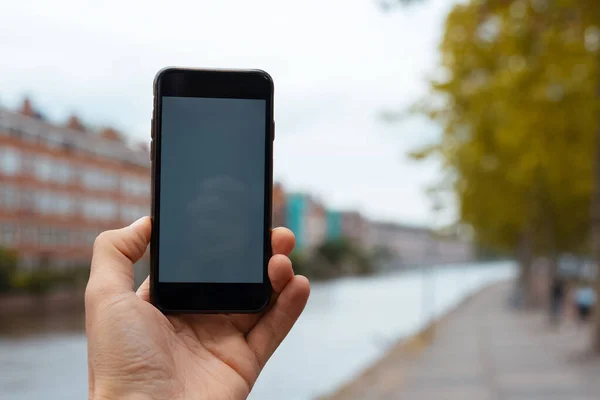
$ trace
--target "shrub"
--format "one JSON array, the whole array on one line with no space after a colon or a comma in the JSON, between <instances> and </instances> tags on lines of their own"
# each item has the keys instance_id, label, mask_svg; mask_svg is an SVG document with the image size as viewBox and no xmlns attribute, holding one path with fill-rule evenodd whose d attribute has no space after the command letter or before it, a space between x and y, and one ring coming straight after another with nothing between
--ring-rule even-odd
<instances>
[{"instance_id":1,"label":"shrub","mask_svg":"<svg viewBox=\"0 0 600 400\"><path fill-rule=\"evenodd\" d=\"M0 248L0 293L7 292L13 288L16 271L17 271L18 259L16 252L6 249Z\"/></svg>"}]
</instances>

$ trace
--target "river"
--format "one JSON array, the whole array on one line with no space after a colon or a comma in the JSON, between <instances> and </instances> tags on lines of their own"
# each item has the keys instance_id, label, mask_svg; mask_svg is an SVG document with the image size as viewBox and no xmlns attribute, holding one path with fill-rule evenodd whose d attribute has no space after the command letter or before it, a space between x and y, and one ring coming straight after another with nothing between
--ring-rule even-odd
<instances>
[{"instance_id":1,"label":"river","mask_svg":"<svg viewBox=\"0 0 600 400\"><path fill-rule=\"evenodd\" d=\"M266 366L250 397L254 400L263 399L309 400L332 391L377 360L397 340L415 333L422 328L431 310L439 317L471 293L489 284L514 277L516 269L512 263L500 263L436 268L426 272L416 271L361 278L344 278L330 282L314 284L307 308L294 329ZM23 335L5 334L0 339L0 398L13 400L36 399L53 400L84 399L87 395L86 339L81 330L82 316L65 317L65 323L40 324L37 330L22 329ZM56 326L67 327L62 330ZM20 325L13 330L21 329Z\"/></svg>"}]
</instances>

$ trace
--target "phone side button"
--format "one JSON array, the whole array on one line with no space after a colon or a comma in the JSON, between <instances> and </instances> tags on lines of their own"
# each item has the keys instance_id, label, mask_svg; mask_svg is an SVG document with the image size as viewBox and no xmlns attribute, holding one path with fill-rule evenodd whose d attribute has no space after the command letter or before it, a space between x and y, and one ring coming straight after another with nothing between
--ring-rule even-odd
<instances>
[{"instance_id":1,"label":"phone side button","mask_svg":"<svg viewBox=\"0 0 600 400\"><path fill-rule=\"evenodd\" d=\"M150 160L153 161L154 155L154 142L155 141L151 140L150 149Z\"/></svg>"}]
</instances>

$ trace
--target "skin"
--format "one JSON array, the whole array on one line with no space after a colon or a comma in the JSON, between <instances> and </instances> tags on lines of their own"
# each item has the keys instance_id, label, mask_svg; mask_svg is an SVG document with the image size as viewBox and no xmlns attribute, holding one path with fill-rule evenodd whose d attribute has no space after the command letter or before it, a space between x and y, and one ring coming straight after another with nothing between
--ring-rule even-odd
<instances>
[{"instance_id":1,"label":"skin","mask_svg":"<svg viewBox=\"0 0 600 400\"><path fill-rule=\"evenodd\" d=\"M234 400L246 398L266 363L296 322L308 301L310 286L307 279L294 273L288 256L295 244L294 234L286 228L275 228L272 234L273 256L269 263L268 270L273 289L273 300L265 312L251 315L187 315L165 316L149 302L149 285L148 280L134 293L133 264L142 257L149 243L151 231L151 220L147 216L125 228L102 233L95 242L91 271L85 297L86 315L86 329L88 341L89 398L97 400L112 399L187 399Z\"/></svg>"}]
</instances>

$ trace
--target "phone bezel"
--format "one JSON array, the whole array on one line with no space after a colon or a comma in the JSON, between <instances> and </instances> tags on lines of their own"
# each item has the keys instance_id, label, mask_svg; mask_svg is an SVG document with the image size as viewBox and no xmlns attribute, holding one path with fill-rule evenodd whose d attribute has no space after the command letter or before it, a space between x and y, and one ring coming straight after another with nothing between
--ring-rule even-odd
<instances>
[{"instance_id":1,"label":"phone bezel","mask_svg":"<svg viewBox=\"0 0 600 400\"><path fill-rule=\"evenodd\" d=\"M268 274L268 263L272 253L271 247L273 141L274 136L273 107L274 86L272 78L263 70L231 70L195 69L168 67L158 72L154 81L154 105L152 127L152 234L150 246L150 297L153 304L165 313L245 313L260 312L268 305L271 295L272 289ZM160 212L160 190L161 128L162 96L221 98L264 99L267 103L265 118L265 143L264 234L263 283L175 283L159 282L159 270Z\"/></svg>"}]
</instances>

